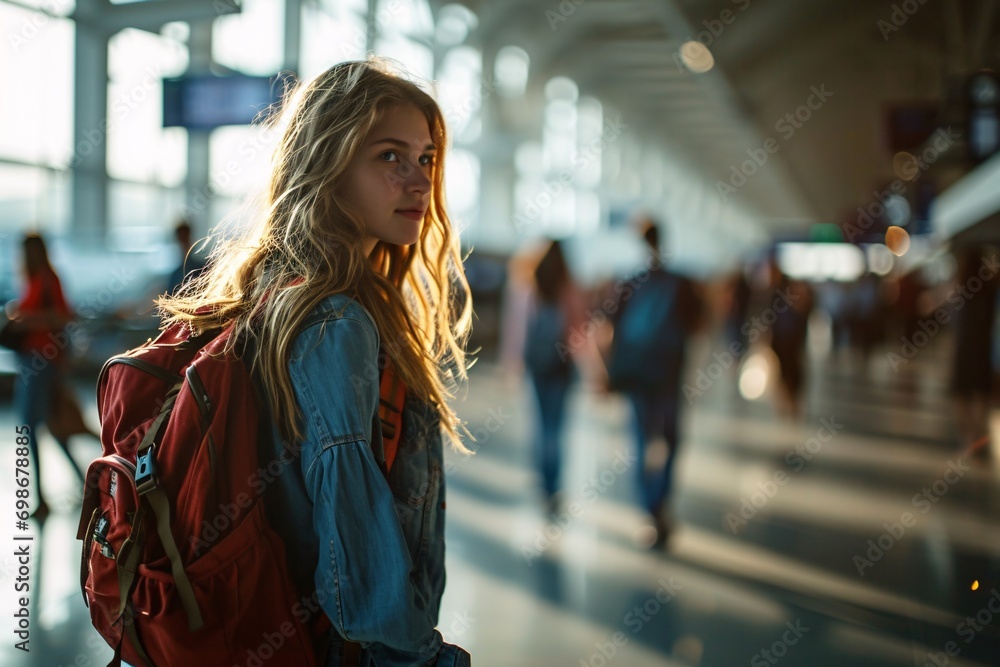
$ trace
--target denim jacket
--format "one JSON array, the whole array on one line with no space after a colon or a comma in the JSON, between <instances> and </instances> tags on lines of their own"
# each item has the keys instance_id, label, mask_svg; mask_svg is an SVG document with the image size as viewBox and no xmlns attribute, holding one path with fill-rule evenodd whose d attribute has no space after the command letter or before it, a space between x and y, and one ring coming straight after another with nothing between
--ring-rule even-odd
<instances>
[{"instance_id":1,"label":"denim jacket","mask_svg":"<svg viewBox=\"0 0 1000 667\"><path fill-rule=\"evenodd\" d=\"M303 590L315 590L316 600L332 622L331 647L325 667L341 666L340 645L345 639L363 645L361 667L436 665L462 667L470 664L470 656L461 648L445 643L436 628L444 583L444 489L440 421L435 409L408 394L403 413L403 433L388 481L380 468L382 439L379 418L378 332L370 315L360 304L343 294L325 298L306 319L292 346L289 367L305 435L294 460L276 443L271 454L296 467L292 475L281 475L269 509L273 524L285 541L290 570Z\"/></svg>"}]
</instances>

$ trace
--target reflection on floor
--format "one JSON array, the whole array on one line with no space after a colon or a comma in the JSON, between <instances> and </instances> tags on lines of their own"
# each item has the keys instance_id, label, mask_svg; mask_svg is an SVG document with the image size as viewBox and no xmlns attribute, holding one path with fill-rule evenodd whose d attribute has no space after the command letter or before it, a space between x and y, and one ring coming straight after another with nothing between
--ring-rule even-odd
<instances>
[{"instance_id":1,"label":"reflection on floor","mask_svg":"<svg viewBox=\"0 0 1000 667\"><path fill-rule=\"evenodd\" d=\"M627 412L621 398L576 390L572 399L564 475L567 509L552 522L545 520L537 494L528 445L534 407L524 384L510 382L486 363L476 368L461 413L477 437L472 458L449 454L448 586L440 620L442 633L471 650L477 666L699 665L709 667L740 665L1000 665L1000 531L997 470L959 457L945 384L947 363L939 351L928 350L894 373L883 356L874 356L866 368L848 359L815 359L805 416L795 422L775 418L768 402L740 399L734 373L721 374L688 408L675 512L680 524L666 552L653 552L635 545L644 523L632 503L630 450L624 427ZM92 630L79 590L74 477L51 441L42 443L47 490L62 494L59 511L33 532L31 654L15 650L12 635L0 646L0 665L102 665L112 654ZM17 562L6 546L0 559L1 614L12 630ZM3 498L13 499L12 462L6 462L0 486ZM13 434L14 420L8 405L0 408L0 433ZM707 348L692 356L692 377L712 360ZM79 461L95 456L97 443L73 443ZM11 546L13 528L4 525L0 537Z\"/></svg>"}]
</instances>

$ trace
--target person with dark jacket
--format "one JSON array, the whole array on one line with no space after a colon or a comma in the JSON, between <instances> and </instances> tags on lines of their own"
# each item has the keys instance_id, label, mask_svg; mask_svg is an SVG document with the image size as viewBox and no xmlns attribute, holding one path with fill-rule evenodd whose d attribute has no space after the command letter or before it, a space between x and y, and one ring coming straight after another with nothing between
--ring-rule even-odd
<instances>
[{"instance_id":1,"label":"person with dark jacket","mask_svg":"<svg viewBox=\"0 0 1000 667\"><path fill-rule=\"evenodd\" d=\"M680 448L681 387L688 336L697 328L702 306L692 281L664 268L661 258L658 226L650 221L641 232L650 253L647 268L636 274L628 283L631 287L621 293L613 318L614 333L608 371L610 389L625 392L632 407L632 429L638 462L636 466L636 483L642 505L650 517L655 533L651 542L655 548L666 544L671 526L667 505L672 491L674 468ZM657 436L665 439L669 452L662 463L650 468L645 465L648 443Z\"/></svg>"}]
</instances>

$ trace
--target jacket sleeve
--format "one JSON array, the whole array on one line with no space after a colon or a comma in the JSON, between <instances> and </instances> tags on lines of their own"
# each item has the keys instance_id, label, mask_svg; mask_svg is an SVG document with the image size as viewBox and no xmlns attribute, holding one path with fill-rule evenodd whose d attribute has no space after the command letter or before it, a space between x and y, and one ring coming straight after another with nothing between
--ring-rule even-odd
<instances>
[{"instance_id":1,"label":"jacket sleeve","mask_svg":"<svg viewBox=\"0 0 1000 667\"><path fill-rule=\"evenodd\" d=\"M442 647L442 637L436 630L435 604L421 598L410 580L412 565L395 508L395 500L370 447L378 400L377 336L370 323L341 317L304 332L292 353L291 366L297 381L295 389L305 424L306 440L301 458L307 491L314 505L312 522L319 542L319 562L314 576L318 600L337 631L344 639L365 645L378 665L433 665Z\"/></svg>"}]
</instances>

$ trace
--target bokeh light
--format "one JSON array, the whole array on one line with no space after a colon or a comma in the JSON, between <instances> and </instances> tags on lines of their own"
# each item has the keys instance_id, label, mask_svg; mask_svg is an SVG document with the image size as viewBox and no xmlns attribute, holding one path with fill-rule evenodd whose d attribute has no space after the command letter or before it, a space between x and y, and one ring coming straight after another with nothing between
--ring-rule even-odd
<instances>
[{"instance_id":1,"label":"bokeh light","mask_svg":"<svg viewBox=\"0 0 1000 667\"><path fill-rule=\"evenodd\" d=\"M741 371L739 381L739 390L742 397L747 400L755 400L763 396L767 388L769 373L769 366L768 359L762 354L753 354L748 358Z\"/></svg>"},{"instance_id":2,"label":"bokeh light","mask_svg":"<svg viewBox=\"0 0 1000 667\"><path fill-rule=\"evenodd\" d=\"M887 230L885 236L885 244L889 251L898 256L903 256L910 249L910 236L903 227L891 226Z\"/></svg>"},{"instance_id":3,"label":"bokeh light","mask_svg":"<svg viewBox=\"0 0 1000 667\"><path fill-rule=\"evenodd\" d=\"M869 270L876 275L883 276L887 275L892 269L895 263L894 256L885 245L878 243L869 245L866 249L866 257Z\"/></svg>"},{"instance_id":4,"label":"bokeh light","mask_svg":"<svg viewBox=\"0 0 1000 667\"><path fill-rule=\"evenodd\" d=\"M695 73L705 73L712 69L714 65L714 58L708 48L700 42L696 41L687 41L680 47L680 56L682 61L688 69Z\"/></svg>"}]
</instances>

